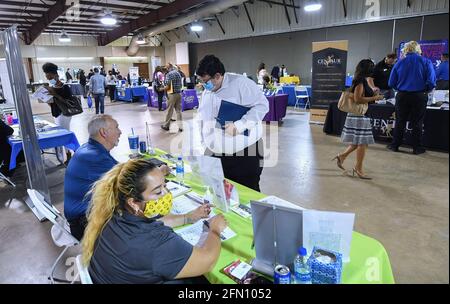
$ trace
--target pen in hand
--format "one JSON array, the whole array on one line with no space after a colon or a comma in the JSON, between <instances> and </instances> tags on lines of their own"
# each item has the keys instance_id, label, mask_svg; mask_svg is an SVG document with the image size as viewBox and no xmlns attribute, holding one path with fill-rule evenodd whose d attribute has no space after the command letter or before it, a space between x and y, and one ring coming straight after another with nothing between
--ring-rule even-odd
<instances>
[{"instance_id":1,"label":"pen in hand","mask_svg":"<svg viewBox=\"0 0 450 304\"><path fill-rule=\"evenodd\" d=\"M203 222L205 226L209 229L210 229L210 226L208 221L206 220L203 221ZM221 234L219 235L221 240L226 240L226 238Z\"/></svg>"}]
</instances>

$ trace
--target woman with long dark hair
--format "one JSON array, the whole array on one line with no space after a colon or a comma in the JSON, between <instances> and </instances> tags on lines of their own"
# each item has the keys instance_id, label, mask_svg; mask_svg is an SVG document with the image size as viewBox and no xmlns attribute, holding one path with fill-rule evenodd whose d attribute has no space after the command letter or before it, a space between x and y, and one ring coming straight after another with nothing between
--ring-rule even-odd
<instances>
[{"instance_id":1,"label":"woman with long dark hair","mask_svg":"<svg viewBox=\"0 0 450 304\"><path fill-rule=\"evenodd\" d=\"M352 175L367 180L372 179L365 174L363 168L363 164L366 152L369 144L373 144L374 140L370 118L363 115L359 115L350 113L347 116L344 128L342 134L342 142L349 145L345 152L333 158L337 161L337 166L341 169L345 171L343 166L344 162L349 155L355 151L357 152L357 159L355 167L353 168ZM368 82L367 78L372 76L375 65L373 61L369 59L364 59L358 63L352 85L350 89L353 94L354 92L354 102L361 104L369 104L384 99L383 95L375 94Z\"/></svg>"}]
</instances>

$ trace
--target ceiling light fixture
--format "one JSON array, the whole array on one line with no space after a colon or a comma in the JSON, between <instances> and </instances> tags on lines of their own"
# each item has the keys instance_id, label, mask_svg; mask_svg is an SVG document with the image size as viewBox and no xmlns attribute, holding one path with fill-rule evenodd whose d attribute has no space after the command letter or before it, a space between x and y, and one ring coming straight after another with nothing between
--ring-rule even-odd
<instances>
[{"instance_id":1,"label":"ceiling light fixture","mask_svg":"<svg viewBox=\"0 0 450 304\"><path fill-rule=\"evenodd\" d=\"M141 45L146 43L145 37L144 37L142 33L139 33L138 36L136 43Z\"/></svg>"},{"instance_id":2,"label":"ceiling light fixture","mask_svg":"<svg viewBox=\"0 0 450 304\"><path fill-rule=\"evenodd\" d=\"M322 8L322 4L317 1L313 0L309 0L311 1L306 1L304 8L305 11L308 12L312 12L320 10Z\"/></svg>"},{"instance_id":3,"label":"ceiling light fixture","mask_svg":"<svg viewBox=\"0 0 450 304\"><path fill-rule=\"evenodd\" d=\"M113 16L111 11L109 10L105 10L105 15L101 18L101 22L105 25L115 25L117 23L117 19Z\"/></svg>"},{"instance_id":4,"label":"ceiling light fixture","mask_svg":"<svg viewBox=\"0 0 450 304\"><path fill-rule=\"evenodd\" d=\"M191 31L195 32L199 32L203 31L203 27L200 23L196 21L196 22L193 23L190 28L191 30Z\"/></svg>"},{"instance_id":5,"label":"ceiling light fixture","mask_svg":"<svg viewBox=\"0 0 450 304\"><path fill-rule=\"evenodd\" d=\"M66 42L71 42L71 38L69 37L65 31L66 30L62 30L61 35L59 38L59 41L61 42L68 43Z\"/></svg>"}]
</instances>

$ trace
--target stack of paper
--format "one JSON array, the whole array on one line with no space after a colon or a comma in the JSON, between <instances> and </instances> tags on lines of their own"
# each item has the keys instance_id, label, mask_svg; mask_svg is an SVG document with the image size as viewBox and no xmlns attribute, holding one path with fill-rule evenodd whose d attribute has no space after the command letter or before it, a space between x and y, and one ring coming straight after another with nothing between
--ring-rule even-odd
<instances>
[{"instance_id":1,"label":"stack of paper","mask_svg":"<svg viewBox=\"0 0 450 304\"><path fill-rule=\"evenodd\" d=\"M43 86L41 87L39 87L32 96L33 99L37 99L39 102L44 103L49 103L53 101L53 96L52 96L48 94L48 90Z\"/></svg>"},{"instance_id":2,"label":"stack of paper","mask_svg":"<svg viewBox=\"0 0 450 304\"><path fill-rule=\"evenodd\" d=\"M196 245L201 246L206 239L208 232L208 227L207 229L202 221L196 222L196 223L184 228L174 231L179 235L187 242L194 246ZM230 239L236 235L236 233L228 227L221 233L222 242Z\"/></svg>"}]
</instances>

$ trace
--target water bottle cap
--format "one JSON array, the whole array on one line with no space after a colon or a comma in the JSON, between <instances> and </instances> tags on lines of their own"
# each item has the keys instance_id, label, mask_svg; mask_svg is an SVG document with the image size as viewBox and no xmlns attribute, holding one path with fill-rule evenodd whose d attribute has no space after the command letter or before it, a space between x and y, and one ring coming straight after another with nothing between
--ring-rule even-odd
<instances>
[{"instance_id":1,"label":"water bottle cap","mask_svg":"<svg viewBox=\"0 0 450 304\"><path fill-rule=\"evenodd\" d=\"M179 155L178 160L182 160L182 157L180 156Z\"/></svg>"},{"instance_id":2,"label":"water bottle cap","mask_svg":"<svg viewBox=\"0 0 450 304\"><path fill-rule=\"evenodd\" d=\"M298 250L299 255L303 256L307 256L307 249L303 247L300 247Z\"/></svg>"}]
</instances>

